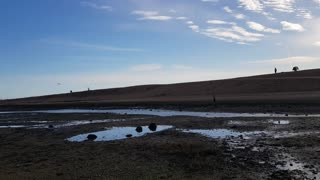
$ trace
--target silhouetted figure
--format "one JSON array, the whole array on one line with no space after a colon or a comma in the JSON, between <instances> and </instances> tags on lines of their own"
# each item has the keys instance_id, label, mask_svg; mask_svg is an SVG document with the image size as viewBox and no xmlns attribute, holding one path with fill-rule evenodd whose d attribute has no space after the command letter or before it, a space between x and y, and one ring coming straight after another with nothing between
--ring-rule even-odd
<instances>
[{"instance_id":1,"label":"silhouetted figure","mask_svg":"<svg viewBox=\"0 0 320 180\"><path fill-rule=\"evenodd\" d=\"M293 67L293 71L295 72L299 71L299 67L298 66L294 66L296 67Z\"/></svg>"},{"instance_id":2,"label":"silhouetted figure","mask_svg":"<svg viewBox=\"0 0 320 180\"><path fill-rule=\"evenodd\" d=\"M277 74L277 68L274 69L275 74Z\"/></svg>"},{"instance_id":3,"label":"silhouetted figure","mask_svg":"<svg viewBox=\"0 0 320 180\"><path fill-rule=\"evenodd\" d=\"M73 92L71 89L70 91L71 95Z\"/></svg>"}]
</instances>

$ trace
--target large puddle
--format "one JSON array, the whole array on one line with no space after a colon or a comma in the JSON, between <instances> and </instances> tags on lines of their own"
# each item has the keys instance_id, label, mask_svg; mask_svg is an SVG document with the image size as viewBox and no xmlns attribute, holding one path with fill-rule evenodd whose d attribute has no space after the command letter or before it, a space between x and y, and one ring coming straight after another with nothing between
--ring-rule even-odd
<instances>
[{"instance_id":1,"label":"large puddle","mask_svg":"<svg viewBox=\"0 0 320 180\"><path fill-rule=\"evenodd\" d=\"M286 114L254 113L233 113L211 112L203 112L181 111L166 110L156 109L108 109L104 110L82 109L62 109L60 110L51 110L31 111L27 111L5 112L0 112L1 113L56 113L60 114L69 113L110 113L126 115L126 114L131 115L150 115L166 117L173 116L182 116L205 117L210 118L221 117L271 117L269 116L276 117L306 117L305 113L300 115L294 114L290 115ZM313 115L308 115L311 117L320 117L320 114L315 114Z\"/></svg>"},{"instance_id":2,"label":"large puddle","mask_svg":"<svg viewBox=\"0 0 320 180\"><path fill-rule=\"evenodd\" d=\"M108 141L119 140L130 138L139 137L143 136L147 134L158 132L166 130L173 128L173 126L163 125L158 125L160 126L156 126L156 128L151 128L148 126L141 126L140 130L136 127L113 127L109 129L103 131L81 134L67 139L68 141L75 142L80 142L88 140L93 136L92 140L96 142L104 141Z\"/></svg>"}]
</instances>

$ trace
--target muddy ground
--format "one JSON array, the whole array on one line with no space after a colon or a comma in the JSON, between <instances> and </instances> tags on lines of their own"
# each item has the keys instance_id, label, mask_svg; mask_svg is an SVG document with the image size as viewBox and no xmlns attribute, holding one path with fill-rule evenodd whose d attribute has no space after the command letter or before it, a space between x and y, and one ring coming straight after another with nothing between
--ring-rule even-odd
<instances>
[{"instance_id":1,"label":"muddy ground","mask_svg":"<svg viewBox=\"0 0 320 180\"><path fill-rule=\"evenodd\" d=\"M274 118L210 118L188 117L164 117L133 115L95 114L29 114L0 114L0 126L13 125L35 125L41 123L45 124L45 128L0 128L0 179L253 179L320 179L320 119L315 117L290 118L292 117ZM66 141L67 138L80 134L100 131L110 127L149 125L154 122L158 125L171 125L176 127L165 131L146 135L141 137L114 141L102 142L87 141L78 143ZM246 137L211 138L198 134L181 132L181 129L226 129L239 132L250 132L257 131L262 132L257 135ZM126 121L100 123L56 128L61 123L77 120L101 120L103 119L121 119ZM276 124L280 120L290 123ZM55 128L46 128L51 124Z\"/></svg>"}]
</instances>

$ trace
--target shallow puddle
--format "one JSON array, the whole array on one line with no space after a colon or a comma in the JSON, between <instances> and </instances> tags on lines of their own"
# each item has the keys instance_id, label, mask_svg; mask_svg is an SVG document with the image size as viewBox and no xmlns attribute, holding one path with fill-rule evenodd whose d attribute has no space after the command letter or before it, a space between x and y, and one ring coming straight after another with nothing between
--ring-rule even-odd
<instances>
[{"instance_id":1,"label":"shallow puddle","mask_svg":"<svg viewBox=\"0 0 320 180\"><path fill-rule=\"evenodd\" d=\"M173 126L163 125L159 125L154 129L150 130L148 126L141 126L142 128L142 132L138 132L139 130L137 132L137 127L113 127L110 129L102 131L94 132L90 133L82 134L66 139L67 140L73 142L80 142L88 140L88 136L91 135L95 135L94 141L98 142L101 141L109 141L125 139L130 138L139 137L143 136L147 134L158 132L174 128Z\"/></svg>"},{"instance_id":2,"label":"shallow puddle","mask_svg":"<svg viewBox=\"0 0 320 180\"><path fill-rule=\"evenodd\" d=\"M270 120L269 122L275 125L286 125L290 124L290 121L288 120Z\"/></svg>"},{"instance_id":3,"label":"shallow puddle","mask_svg":"<svg viewBox=\"0 0 320 180\"><path fill-rule=\"evenodd\" d=\"M6 126L0 126L0 129L13 128L24 128L27 126L21 125L8 125Z\"/></svg>"},{"instance_id":4,"label":"shallow puddle","mask_svg":"<svg viewBox=\"0 0 320 180\"><path fill-rule=\"evenodd\" d=\"M211 138L221 138L236 137L240 137L246 139L250 138L250 136L259 135L259 134L263 134L265 133L261 131L243 132L239 132L226 129L212 129L208 130L200 129L188 129L190 130L181 129L180 131L187 133L194 133L198 134Z\"/></svg>"}]
</instances>

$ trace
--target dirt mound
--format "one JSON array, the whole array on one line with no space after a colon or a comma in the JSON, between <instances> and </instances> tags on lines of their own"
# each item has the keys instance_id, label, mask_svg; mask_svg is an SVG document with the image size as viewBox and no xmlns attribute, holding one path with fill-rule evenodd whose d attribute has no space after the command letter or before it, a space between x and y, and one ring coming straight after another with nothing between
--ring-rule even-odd
<instances>
[{"instance_id":1,"label":"dirt mound","mask_svg":"<svg viewBox=\"0 0 320 180\"><path fill-rule=\"evenodd\" d=\"M122 88L118 88L79 92L46 96L26 98L10 100L0 102L1 105L18 104L59 104L82 103L212 103L214 98L217 102L228 103L288 103L292 102L301 103L317 103L320 99L320 69L309 70L296 72L290 72L238 78L222 80L209 81L185 83L161 85L151 85L137 86Z\"/></svg>"}]
</instances>

